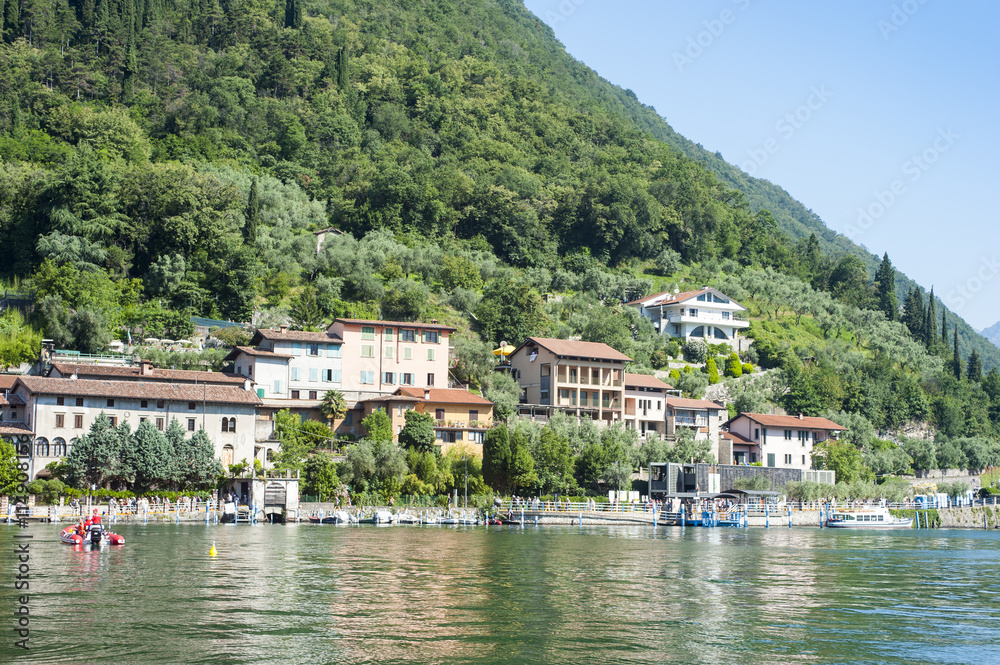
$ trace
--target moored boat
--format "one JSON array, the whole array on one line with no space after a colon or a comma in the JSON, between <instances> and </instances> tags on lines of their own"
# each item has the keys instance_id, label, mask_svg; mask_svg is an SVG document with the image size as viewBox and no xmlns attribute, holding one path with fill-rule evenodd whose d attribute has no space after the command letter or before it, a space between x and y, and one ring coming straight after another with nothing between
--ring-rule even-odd
<instances>
[{"instance_id":1,"label":"moored boat","mask_svg":"<svg viewBox=\"0 0 1000 665\"><path fill-rule=\"evenodd\" d=\"M912 528L912 518L897 518L891 515L887 508L880 507L869 509L834 511L826 522L826 526L833 528L879 529L896 528Z\"/></svg>"}]
</instances>

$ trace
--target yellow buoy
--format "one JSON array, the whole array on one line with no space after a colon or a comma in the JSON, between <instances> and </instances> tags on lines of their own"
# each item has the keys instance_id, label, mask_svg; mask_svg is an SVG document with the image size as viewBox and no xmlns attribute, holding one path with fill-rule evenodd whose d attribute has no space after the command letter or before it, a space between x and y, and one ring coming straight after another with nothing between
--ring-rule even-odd
<instances>
[{"instance_id":1,"label":"yellow buoy","mask_svg":"<svg viewBox=\"0 0 1000 665\"><path fill-rule=\"evenodd\" d=\"M215 557L217 553L214 541L213 544L210 549L209 552L209 556L211 557Z\"/></svg>"}]
</instances>

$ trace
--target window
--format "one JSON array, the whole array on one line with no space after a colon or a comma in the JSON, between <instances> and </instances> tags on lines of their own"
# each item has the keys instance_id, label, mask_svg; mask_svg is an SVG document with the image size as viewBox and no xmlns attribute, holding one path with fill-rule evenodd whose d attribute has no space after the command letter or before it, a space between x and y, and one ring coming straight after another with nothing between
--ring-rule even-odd
<instances>
[{"instance_id":1,"label":"window","mask_svg":"<svg viewBox=\"0 0 1000 665\"><path fill-rule=\"evenodd\" d=\"M430 348L431 349L427 349L427 360L430 361L434 361L435 359L435 355L436 349Z\"/></svg>"},{"instance_id":2,"label":"window","mask_svg":"<svg viewBox=\"0 0 1000 665\"><path fill-rule=\"evenodd\" d=\"M399 341L404 342L415 342L414 330L399 330Z\"/></svg>"},{"instance_id":3,"label":"window","mask_svg":"<svg viewBox=\"0 0 1000 665\"><path fill-rule=\"evenodd\" d=\"M309 368L309 382L317 382L319 379L318 374L320 369L316 368Z\"/></svg>"},{"instance_id":4,"label":"window","mask_svg":"<svg viewBox=\"0 0 1000 665\"><path fill-rule=\"evenodd\" d=\"M690 332L689 337L696 337L701 338L705 336L704 326L697 326Z\"/></svg>"},{"instance_id":5,"label":"window","mask_svg":"<svg viewBox=\"0 0 1000 665\"><path fill-rule=\"evenodd\" d=\"M236 432L236 419L235 417L231 417L230 419L229 417L229 431L232 432Z\"/></svg>"},{"instance_id":6,"label":"window","mask_svg":"<svg viewBox=\"0 0 1000 665\"><path fill-rule=\"evenodd\" d=\"M59 406L63 406L65 402L65 398L62 396L57 396L56 401L57 405Z\"/></svg>"},{"instance_id":7,"label":"window","mask_svg":"<svg viewBox=\"0 0 1000 665\"><path fill-rule=\"evenodd\" d=\"M55 428L65 428L65 414L55 414Z\"/></svg>"},{"instance_id":8,"label":"window","mask_svg":"<svg viewBox=\"0 0 1000 665\"><path fill-rule=\"evenodd\" d=\"M588 391L580 391L580 401L581 405L585 406L588 404L588 400L589 396ZM470 418L471 420L471 415Z\"/></svg>"},{"instance_id":9,"label":"window","mask_svg":"<svg viewBox=\"0 0 1000 665\"><path fill-rule=\"evenodd\" d=\"M353 411L348 411L345 416L343 423L344 426L351 427L353 426Z\"/></svg>"},{"instance_id":10,"label":"window","mask_svg":"<svg viewBox=\"0 0 1000 665\"><path fill-rule=\"evenodd\" d=\"M361 357L370 358L374 358L374 345L361 345Z\"/></svg>"},{"instance_id":11,"label":"window","mask_svg":"<svg viewBox=\"0 0 1000 665\"><path fill-rule=\"evenodd\" d=\"M403 373L400 381L401 385L414 385L414 379L412 373Z\"/></svg>"},{"instance_id":12,"label":"window","mask_svg":"<svg viewBox=\"0 0 1000 665\"><path fill-rule=\"evenodd\" d=\"M444 420L445 418L445 410L443 409L436 409L435 412L435 419L438 420Z\"/></svg>"},{"instance_id":13,"label":"window","mask_svg":"<svg viewBox=\"0 0 1000 665\"><path fill-rule=\"evenodd\" d=\"M327 357L334 358L341 358L341 345L337 344L327 344Z\"/></svg>"},{"instance_id":14,"label":"window","mask_svg":"<svg viewBox=\"0 0 1000 665\"><path fill-rule=\"evenodd\" d=\"M188 405L188 409L191 410L195 410L196 408L196 403L194 402L189 402Z\"/></svg>"},{"instance_id":15,"label":"window","mask_svg":"<svg viewBox=\"0 0 1000 665\"><path fill-rule=\"evenodd\" d=\"M308 351L308 355L313 356L320 356L319 350L320 346L318 343L310 343L307 345Z\"/></svg>"},{"instance_id":16,"label":"window","mask_svg":"<svg viewBox=\"0 0 1000 665\"><path fill-rule=\"evenodd\" d=\"M52 452L54 456L61 457L67 455L67 448L65 440L60 438L56 438L53 442L53 448Z\"/></svg>"},{"instance_id":17,"label":"window","mask_svg":"<svg viewBox=\"0 0 1000 665\"><path fill-rule=\"evenodd\" d=\"M341 383L341 370L337 369L329 369L324 371L324 380L330 382Z\"/></svg>"},{"instance_id":18,"label":"window","mask_svg":"<svg viewBox=\"0 0 1000 665\"><path fill-rule=\"evenodd\" d=\"M706 302L707 300L707 294L702 294L696 297L697 301Z\"/></svg>"},{"instance_id":19,"label":"window","mask_svg":"<svg viewBox=\"0 0 1000 665\"><path fill-rule=\"evenodd\" d=\"M404 347L403 350L403 359L406 360L411 360L412 358L412 348L408 347Z\"/></svg>"},{"instance_id":20,"label":"window","mask_svg":"<svg viewBox=\"0 0 1000 665\"><path fill-rule=\"evenodd\" d=\"M300 397L300 391L298 390L292 390L291 393L291 399L299 399Z\"/></svg>"},{"instance_id":21,"label":"window","mask_svg":"<svg viewBox=\"0 0 1000 665\"><path fill-rule=\"evenodd\" d=\"M141 400L140 405L141 408L148 408L148 401L146 400Z\"/></svg>"},{"instance_id":22,"label":"window","mask_svg":"<svg viewBox=\"0 0 1000 665\"><path fill-rule=\"evenodd\" d=\"M432 373L428 373L427 376L427 380L426 384L429 388L434 386L434 379L435 375Z\"/></svg>"},{"instance_id":23,"label":"window","mask_svg":"<svg viewBox=\"0 0 1000 665\"><path fill-rule=\"evenodd\" d=\"M84 405L84 399L81 397L77 397L76 400L76 406L79 407L83 407Z\"/></svg>"},{"instance_id":24,"label":"window","mask_svg":"<svg viewBox=\"0 0 1000 665\"><path fill-rule=\"evenodd\" d=\"M423 335L422 335L424 343L432 343L436 344L439 342L438 331L423 331Z\"/></svg>"},{"instance_id":25,"label":"window","mask_svg":"<svg viewBox=\"0 0 1000 665\"><path fill-rule=\"evenodd\" d=\"M266 452L266 461L269 463L273 461L273 449L268 448Z\"/></svg>"},{"instance_id":26,"label":"window","mask_svg":"<svg viewBox=\"0 0 1000 665\"><path fill-rule=\"evenodd\" d=\"M600 369L594 369L591 374L592 384L600 384Z\"/></svg>"},{"instance_id":27,"label":"window","mask_svg":"<svg viewBox=\"0 0 1000 665\"><path fill-rule=\"evenodd\" d=\"M401 417L405 416L404 415L404 406L402 405L398 405L397 408L397 415Z\"/></svg>"},{"instance_id":28,"label":"window","mask_svg":"<svg viewBox=\"0 0 1000 665\"><path fill-rule=\"evenodd\" d=\"M112 427L117 427L118 423L118 421L117 417L113 416L112 415L109 419Z\"/></svg>"},{"instance_id":29,"label":"window","mask_svg":"<svg viewBox=\"0 0 1000 665\"><path fill-rule=\"evenodd\" d=\"M196 431L195 430L195 419L193 418L188 418L187 421L187 431L192 432Z\"/></svg>"},{"instance_id":30,"label":"window","mask_svg":"<svg viewBox=\"0 0 1000 665\"><path fill-rule=\"evenodd\" d=\"M470 410L469 413L469 421L478 421L479 419L479 414L478 410Z\"/></svg>"},{"instance_id":31,"label":"window","mask_svg":"<svg viewBox=\"0 0 1000 665\"><path fill-rule=\"evenodd\" d=\"M755 427L754 432L754 439L759 441L760 437L760 429Z\"/></svg>"},{"instance_id":32,"label":"window","mask_svg":"<svg viewBox=\"0 0 1000 665\"><path fill-rule=\"evenodd\" d=\"M156 426L158 430L163 431L164 427L164 418L160 417L156 417Z\"/></svg>"},{"instance_id":33,"label":"window","mask_svg":"<svg viewBox=\"0 0 1000 665\"><path fill-rule=\"evenodd\" d=\"M804 455L801 456L802 461L802 465L806 465L806 456Z\"/></svg>"},{"instance_id":34,"label":"window","mask_svg":"<svg viewBox=\"0 0 1000 665\"><path fill-rule=\"evenodd\" d=\"M383 332L384 338L388 341L392 341L394 333L394 329L391 327L386 327Z\"/></svg>"},{"instance_id":35,"label":"window","mask_svg":"<svg viewBox=\"0 0 1000 665\"><path fill-rule=\"evenodd\" d=\"M697 317L698 315L698 309L696 308L690 308L689 311L689 316L693 317Z\"/></svg>"},{"instance_id":36,"label":"window","mask_svg":"<svg viewBox=\"0 0 1000 665\"><path fill-rule=\"evenodd\" d=\"M164 407L164 400L157 400L157 401L156 405L158 409L163 409Z\"/></svg>"},{"instance_id":37,"label":"window","mask_svg":"<svg viewBox=\"0 0 1000 665\"><path fill-rule=\"evenodd\" d=\"M292 356L302 356L302 346L300 342L296 342L292 344Z\"/></svg>"},{"instance_id":38,"label":"window","mask_svg":"<svg viewBox=\"0 0 1000 665\"><path fill-rule=\"evenodd\" d=\"M280 380L275 380L273 383L273 392L279 395L282 391L282 384Z\"/></svg>"},{"instance_id":39,"label":"window","mask_svg":"<svg viewBox=\"0 0 1000 665\"><path fill-rule=\"evenodd\" d=\"M236 419L223 417L222 420L222 432L228 432L232 433L236 432Z\"/></svg>"},{"instance_id":40,"label":"window","mask_svg":"<svg viewBox=\"0 0 1000 665\"><path fill-rule=\"evenodd\" d=\"M110 407L114 407L115 401L113 398L109 398L108 400L107 398L107 407L112 408Z\"/></svg>"},{"instance_id":41,"label":"window","mask_svg":"<svg viewBox=\"0 0 1000 665\"><path fill-rule=\"evenodd\" d=\"M83 428L83 414L75 414L74 417L74 428L79 429Z\"/></svg>"},{"instance_id":42,"label":"window","mask_svg":"<svg viewBox=\"0 0 1000 665\"><path fill-rule=\"evenodd\" d=\"M382 379L383 384L392 385L395 383L395 374L392 372L384 372Z\"/></svg>"},{"instance_id":43,"label":"window","mask_svg":"<svg viewBox=\"0 0 1000 665\"><path fill-rule=\"evenodd\" d=\"M41 438L36 441L35 455L42 457L48 457L50 449L49 442L45 438Z\"/></svg>"},{"instance_id":44,"label":"window","mask_svg":"<svg viewBox=\"0 0 1000 665\"><path fill-rule=\"evenodd\" d=\"M374 384L374 371L361 371L360 376L360 384Z\"/></svg>"},{"instance_id":45,"label":"window","mask_svg":"<svg viewBox=\"0 0 1000 665\"><path fill-rule=\"evenodd\" d=\"M384 358L387 359L392 359L393 357L393 347L385 347L384 350Z\"/></svg>"},{"instance_id":46,"label":"window","mask_svg":"<svg viewBox=\"0 0 1000 665\"><path fill-rule=\"evenodd\" d=\"M309 391L309 399L312 400L316 400L317 398L317 391Z\"/></svg>"},{"instance_id":47,"label":"window","mask_svg":"<svg viewBox=\"0 0 1000 665\"><path fill-rule=\"evenodd\" d=\"M221 420L221 431L223 432L227 432L229 431L228 422L228 418L224 417Z\"/></svg>"},{"instance_id":48,"label":"window","mask_svg":"<svg viewBox=\"0 0 1000 665\"><path fill-rule=\"evenodd\" d=\"M790 454L785 454L784 457L785 464L789 464L789 466L792 462L792 455Z\"/></svg>"},{"instance_id":49,"label":"window","mask_svg":"<svg viewBox=\"0 0 1000 665\"><path fill-rule=\"evenodd\" d=\"M139 419L140 424L146 421L148 418L144 416L141 416Z\"/></svg>"},{"instance_id":50,"label":"window","mask_svg":"<svg viewBox=\"0 0 1000 665\"><path fill-rule=\"evenodd\" d=\"M362 326L361 331L361 340L375 340L375 328L371 326Z\"/></svg>"},{"instance_id":51,"label":"window","mask_svg":"<svg viewBox=\"0 0 1000 665\"><path fill-rule=\"evenodd\" d=\"M791 440L792 438L792 430L784 430L784 439L787 440Z\"/></svg>"},{"instance_id":52,"label":"window","mask_svg":"<svg viewBox=\"0 0 1000 665\"><path fill-rule=\"evenodd\" d=\"M575 368L571 368L569 371L569 383L577 383L578 374L578 370Z\"/></svg>"},{"instance_id":53,"label":"window","mask_svg":"<svg viewBox=\"0 0 1000 665\"><path fill-rule=\"evenodd\" d=\"M291 370L291 380L294 381L298 381L299 379L299 375L300 369L297 367L292 367Z\"/></svg>"}]
</instances>

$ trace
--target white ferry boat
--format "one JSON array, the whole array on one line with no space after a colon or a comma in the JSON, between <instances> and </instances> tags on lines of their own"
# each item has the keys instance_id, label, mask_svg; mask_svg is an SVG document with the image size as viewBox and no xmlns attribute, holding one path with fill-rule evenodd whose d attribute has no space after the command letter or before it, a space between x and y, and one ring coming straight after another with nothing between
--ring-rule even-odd
<instances>
[{"instance_id":1,"label":"white ferry boat","mask_svg":"<svg viewBox=\"0 0 1000 665\"><path fill-rule=\"evenodd\" d=\"M834 511L826 522L826 526L833 528L883 529L890 528L912 528L912 518L897 518L892 516L887 508L880 508Z\"/></svg>"}]
</instances>

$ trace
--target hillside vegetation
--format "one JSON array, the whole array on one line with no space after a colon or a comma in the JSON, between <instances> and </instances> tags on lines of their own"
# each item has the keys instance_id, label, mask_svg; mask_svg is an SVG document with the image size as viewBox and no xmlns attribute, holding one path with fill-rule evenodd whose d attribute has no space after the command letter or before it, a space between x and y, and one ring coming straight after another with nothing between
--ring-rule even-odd
<instances>
[{"instance_id":1,"label":"hillside vegetation","mask_svg":"<svg viewBox=\"0 0 1000 665\"><path fill-rule=\"evenodd\" d=\"M927 417L938 424L943 437L993 437L1000 417L1000 353L892 268L887 256L879 266L774 185L752 179L698 151L630 93L613 86L567 55L548 29L514 0L486 3L461 0L374 2L194 2L163 0L58 0L53 4L6 0L0 54L0 238L8 259L0 268L10 283L35 292L34 324L61 345L98 351L114 334L178 338L190 332L190 315L317 328L334 316L439 319L459 326L457 377L479 384L489 372L489 346L529 334L580 335L634 354L637 372L663 366L674 349L621 301L683 284L714 284L750 305L757 317L753 363L782 368L790 389L768 397L803 413L847 412L882 430ZM343 232L318 243L314 232L331 226ZM544 304L541 294L562 294L562 301ZM20 323L3 333L17 339Z\"/></svg>"}]
</instances>

